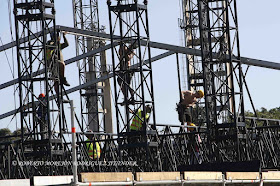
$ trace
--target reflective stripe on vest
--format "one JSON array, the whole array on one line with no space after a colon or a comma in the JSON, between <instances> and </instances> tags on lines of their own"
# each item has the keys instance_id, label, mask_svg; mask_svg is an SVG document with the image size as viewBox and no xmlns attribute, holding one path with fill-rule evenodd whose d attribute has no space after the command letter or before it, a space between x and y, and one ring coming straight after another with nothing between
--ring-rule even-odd
<instances>
[{"instance_id":1,"label":"reflective stripe on vest","mask_svg":"<svg viewBox=\"0 0 280 186\"><path fill-rule=\"evenodd\" d=\"M137 116L134 116L133 120L130 127L131 130L135 130L137 131L141 129L142 127L142 125L144 118L142 118L142 114L141 109L138 109L138 111L136 115ZM149 113L147 113L146 116L146 121L149 117Z\"/></svg>"},{"instance_id":2,"label":"reflective stripe on vest","mask_svg":"<svg viewBox=\"0 0 280 186\"><path fill-rule=\"evenodd\" d=\"M101 151L100 146L98 142L95 142L96 149L93 150L93 143L89 143L91 142L87 143L86 144L86 145L88 153L89 156L94 158L95 159L100 158ZM86 141L90 141L88 138Z\"/></svg>"}]
</instances>

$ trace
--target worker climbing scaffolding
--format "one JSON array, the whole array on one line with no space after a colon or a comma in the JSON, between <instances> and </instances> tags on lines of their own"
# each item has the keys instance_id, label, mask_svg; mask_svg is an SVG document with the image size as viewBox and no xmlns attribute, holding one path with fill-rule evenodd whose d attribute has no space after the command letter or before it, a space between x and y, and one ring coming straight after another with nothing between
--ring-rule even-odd
<instances>
[{"instance_id":1,"label":"worker climbing scaffolding","mask_svg":"<svg viewBox=\"0 0 280 186\"><path fill-rule=\"evenodd\" d=\"M207 1L203 1L195 6L198 10L189 10L186 15L195 14L186 18L190 19L193 17L200 17L200 25L191 23L187 20L187 29L201 29L201 33L197 30L192 31L187 30L186 33L197 33L198 38L191 34L188 38L188 43L192 43L192 49L185 50L177 46L169 46L162 43L158 43L150 42L148 25L144 22L149 20L145 18L147 1L144 5L128 4L129 1L133 3L132 0L118 1L117 7L109 5L109 9L116 18L111 19L110 22L114 29L111 29L112 51L113 59L117 61L112 65L114 69L112 75L101 77L104 78L114 77L115 99L116 120L117 125L118 139L110 138L114 152L109 154L115 157L116 151L120 155L122 159L129 158L135 160L141 160L139 166L144 170L147 166L156 167L157 161L152 161L152 158L159 159L156 153L148 154L150 149L156 149L157 146L166 148L160 149L160 153L165 164L165 170L176 170L178 164L189 162L182 158L175 159L171 161L170 154L185 156L189 159L193 150L196 155L200 146L196 144L195 148L185 151L184 147L199 139L195 138L183 141L183 137L196 136L201 135L203 140L213 144L212 148L207 147L200 155L207 157L204 162L216 160L220 161L224 159L234 160L244 160L248 157L256 159L261 156L268 157L268 161L262 159L264 167L273 167L280 164L276 161L278 157L261 146L264 150L259 150L259 154L251 156L243 156L249 152L246 141L247 137L246 133L240 133L241 129L246 127L238 111L234 111L235 107L235 98L239 104L244 100L242 90L237 88L234 93L232 82L239 82L238 86L242 87L242 73L233 74L232 69L239 69L239 67L230 65L241 62L235 60L236 56L231 54L231 44L225 44L230 41L230 32L211 34L221 30L208 24L206 21L212 18L206 16L211 11L218 11L223 9L222 14L217 14L217 25L223 27L223 31L238 28L236 24L231 27L227 24L227 20L222 21L227 17L226 13L230 7L225 6L224 2ZM59 82L65 85L69 85L64 76L64 71L63 58L61 61L61 53L62 45L57 37L53 35L50 42L46 43L46 38L50 37L48 31L52 29L47 27L54 26L53 29L60 28L52 24L48 24L36 30L25 31L37 27L27 19L38 15L31 15L34 11L27 8L36 8L33 5L25 6L18 4L15 9L27 9L27 15L19 15L17 18L18 23L22 24L28 20L28 24L20 27L17 40L19 60L18 60L20 76L19 79L20 105L19 109L24 117L21 120L22 126L28 126L30 139L44 139L54 137L53 140L65 136L64 125L58 124L60 120L67 120L67 115L64 115L63 108L58 100L57 106L50 102L53 98L52 91L54 81L57 87ZM155 135L150 137L152 133L160 132L161 128L156 128L155 121L153 91L152 70L150 62L170 54L179 53L183 50L184 56L194 49L201 49L203 45L204 49L201 55L196 62L198 52L190 52L193 56L188 58L186 68L189 68L188 84L190 90L198 90L203 87L206 95L205 102L198 100L203 97L203 91L180 91L181 99L178 108L180 121L188 127L180 126L180 129L185 129L184 133L173 135L171 128L169 134L161 133L160 140L156 140ZM87 148L89 157L93 159L98 158L100 145L92 138L85 142L83 142ZM127 143L127 136L132 134L136 134L145 139L147 143L132 145ZM169 51L151 59L150 46L160 49L164 48ZM89 35L80 35L89 33L81 29L73 32L82 37L90 37L95 34L93 30ZM57 72L55 77L50 77L52 65L61 66ZM93 92L87 91L85 97L86 99L94 94L102 95L105 92ZM34 69L42 70L47 69L44 75L38 75L34 76ZM216 47L214 53L218 52L218 56L211 56L212 52L210 47L213 43ZM47 148L46 144L42 149L49 149L45 154L53 155L52 149L53 145ZM214 149L217 154L212 153L210 157L214 159L207 160L209 149ZM206 136L206 132L202 131L201 124L211 130ZM81 130L89 123L81 119ZM229 78L240 75L239 81L233 81ZM256 149L254 139L248 144ZM27 102L31 103L28 109L22 109ZM103 112L107 114L108 110L104 109L98 109L97 112ZM154 126L154 131L150 130L152 127L148 123L150 119ZM244 142L243 145L234 147L230 144L242 144L238 142ZM131 43L132 41L142 46L134 47ZM80 58L78 55L68 61L70 62ZM142 35L140 33L134 33L139 30L147 31ZM87 112L80 113L91 116L91 112L87 110ZM39 38L34 33L42 33L44 34ZM135 27L139 27L134 18L139 19L137 23L140 23L140 29ZM264 138L269 144L278 144L275 143ZM149 168L148 171L161 170L154 168ZM84 54L91 51L95 49L84 50ZM146 104L152 104L152 108L147 108ZM88 90L92 89L92 84L85 89ZM82 75L90 71L80 71ZM14 12L20 13L25 11L18 10ZM89 58L89 61L93 61L94 56ZM44 22L38 23L38 25L44 25L45 19ZM114 20L118 20L122 23L115 23ZM176 140L183 143L172 143ZM49 173L46 169L42 174ZM119 27L121 32L115 32ZM43 92L47 95L42 94L38 95L39 92ZM239 110L244 110L242 104ZM264 139L257 138L262 143ZM133 112L126 111L133 108ZM42 135L46 132L51 134L46 135ZM217 7L211 8L215 3ZM37 38L34 43L32 38ZM21 41L26 41L24 46ZM39 52L38 47L43 47ZM99 81L98 76L94 81ZM100 50L106 49L100 46ZM23 141L27 140L22 136ZM15 169L9 172L16 172ZM27 27L30 23L32 27ZM191 37L194 41L189 41ZM215 129L220 131L215 133ZM237 157L236 152L240 152ZM58 160L62 159L54 156ZM199 160L197 156L192 156ZM108 4L112 1L107 0ZM49 8L53 7L46 4ZM63 125L63 130L56 130L62 128ZM257 133L252 132L253 136ZM103 155L107 152L102 151ZM64 40L67 42L64 34ZM80 42L85 40L81 38ZM105 85L96 85L101 87ZM61 114L63 118L58 117ZM34 144L39 143L36 140ZM211 38L207 37L212 34ZM233 60L229 59L234 56ZM203 39L199 39L200 35ZM106 146L102 143L102 147ZM68 149L64 151L68 153ZM126 152L134 152L130 154ZM195 164L194 160L191 164ZM88 83L91 81L84 81ZM78 86L76 90L80 89ZM100 141L104 139L97 139Z\"/></svg>"},{"instance_id":2,"label":"worker climbing scaffolding","mask_svg":"<svg viewBox=\"0 0 280 186\"><path fill-rule=\"evenodd\" d=\"M127 91L129 91L130 95L130 99L128 99L128 101L128 103L135 104L134 94L134 90L131 87L131 82L134 72L130 70L131 65L131 61L133 57L135 54L134 49L138 48L137 47L137 45L135 41L127 47L126 44L122 43L120 43L119 53L120 61L120 72L118 76L117 81L124 96L125 96L128 98L128 93Z\"/></svg>"},{"instance_id":3,"label":"worker climbing scaffolding","mask_svg":"<svg viewBox=\"0 0 280 186\"><path fill-rule=\"evenodd\" d=\"M67 81L65 75L65 65L63 56L62 51L65 48L69 46L68 40L67 39L65 35L66 35L66 32L63 32L62 36L63 34L64 43L60 43L60 39L59 32L55 33L51 33L51 41L50 39L47 43L47 48L46 53L47 63L51 73L52 73L53 78L55 78L54 83L54 88L56 93L58 93L59 84L58 83L58 78L59 80L61 85L70 86L70 85ZM58 46L58 52L56 53L54 49L56 47L55 46ZM55 44L55 34L57 38L56 39L57 45L56 45ZM58 72L56 72L56 70L58 67ZM58 56L56 55L57 53L58 55Z\"/></svg>"}]
</instances>

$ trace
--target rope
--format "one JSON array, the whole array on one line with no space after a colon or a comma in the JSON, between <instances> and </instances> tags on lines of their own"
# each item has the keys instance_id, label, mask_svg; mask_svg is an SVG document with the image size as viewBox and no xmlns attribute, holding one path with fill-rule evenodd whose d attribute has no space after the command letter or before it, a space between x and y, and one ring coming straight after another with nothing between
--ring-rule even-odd
<instances>
[{"instance_id":1,"label":"rope","mask_svg":"<svg viewBox=\"0 0 280 186\"><path fill-rule=\"evenodd\" d=\"M13 78L14 79L13 71L9 60L7 55L6 50L4 50L5 56L7 60L9 68ZM0 35L0 40L2 45L4 45L2 39Z\"/></svg>"}]
</instances>

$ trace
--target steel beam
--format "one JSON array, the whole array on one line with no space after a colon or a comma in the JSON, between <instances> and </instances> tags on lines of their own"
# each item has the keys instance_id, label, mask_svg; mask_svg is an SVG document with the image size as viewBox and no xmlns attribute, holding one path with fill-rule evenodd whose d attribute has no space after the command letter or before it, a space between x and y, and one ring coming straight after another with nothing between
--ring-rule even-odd
<instances>
[{"instance_id":1,"label":"steel beam","mask_svg":"<svg viewBox=\"0 0 280 186\"><path fill-rule=\"evenodd\" d=\"M84 84L71 88L67 90L66 91L67 95L68 94L72 93L81 89L84 89L97 83L113 77L113 73L108 73L110 74L101 77L92 81L90 81ZM151 57L151 62L154 62L159 60L163 58L171 55L175 53L172 52L170 51L159 55L152 58ZM10 111L0 115L0 120L6 118L15 114L20 111L18 110L20 109L16 109L11 111ZM140 65L138 64L134 64L136 65L131 66L131 68L135 68ZM146 60L142 63L144 64L148 63L148 60ZM54 99L54 97L50 97L50 100ZM107 45L104 47L108 47L107 46L110 48L110 46ZM69 65L69 61L67 59L68 63ZM93 49L92 53L94 51ZM67 64L66 61L65 63ZM17 80L12 80L15 81ZM97 48L96 50L98 50ZM73 60L72 62L74 62Z\"/></svg>"},{"instance_id":2,"label":"steel beam","mask_svg":"<svg viewBox=\"0 0 280 186\"><path fill-rule=\"evenodd\" d=\"M150 42L150 46L153 48L167 50L172 51L177 53L195 55L197 56L201 56L201 51L199 50L194 49L190 48L185 48L185 47L168 44L161 43L157 42ZM93 37L105 39L109 40L110 36L109 34L102 33L91 31L82 30L64 26L57 26L58 31L59 30L68 32L70 34L77 35L81 35L89 37ZM241 60L242 64L249 65L266 68L271 69L280 70L280 63L257 59L244 57L241 57ZM13 42L0 46L0 52L6 50L15 46L15 42ZM82 55L69 59L70 60L76 58L76 61L81 59ZM117 36L113 36L113 39L117 40L121 37ZM27 40L28 39L23 39L19 41L22 42L26 42ZM218 54L214 54L213 57L216 58ZM2 85L5 85L1 83L0 88L1 89L2 89ZM146 42L142 41L141 43L142 45ZM37 35L40 33L36 33ZM89 56L85 56L83 57L87 57ZM35 38L30 38L33 39Z\"/></svg>"}]
</instances>

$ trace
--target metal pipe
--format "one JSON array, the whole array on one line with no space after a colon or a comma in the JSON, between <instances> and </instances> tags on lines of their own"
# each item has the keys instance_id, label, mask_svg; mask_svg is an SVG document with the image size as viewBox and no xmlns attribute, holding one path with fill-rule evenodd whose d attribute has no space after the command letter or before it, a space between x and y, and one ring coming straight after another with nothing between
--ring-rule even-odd
<instances>
[{"instance_id":1,"label":"metal pipe","mask_svg":"<svg viewBox=\"0 0 280 186\"><path fill-rule=\"evenodd\" d=\"M149 43L152 48L156 48L161 49L168 50L179 53L185 54L189 54L197 56L201 56L201 51L197 49L187 48L179 46L161 43L151 41ZM65 31L69 33L70 34L87 36L88 37L93 37L105 39L109 39L110 38L110 34L100 33L101 32L88 31L69 27L57 25L56 28L61 31ZM261 67L278 70L280 70L280 65L279 63L256 59L244 57L240 57L242 65L243 64ZM13 42L0 46L0 52L10 48L16 46L16 42ZM18 42L22 43L27 41L27 38L23 38ZM120 36L115 36L114 34L113 39L115 40L119 40ZM146 45L145 41L141 41L142 45ZM215 58L219 55L215 53L213 57ZM33 35L39 35L42 33L36 33ZM50 28L50 33L53 29L54 28Z\"/></svg>"},{"instance_id":2,"label":"metal pipe","mask_svg":"<svg viewBox=\"0 0 280 186\"><path fill-rule=\"evenodd\" d=\"M95 182L83 183L79 182L78 185L81 186L87 186L91 185L98 186L106 186L111 185L109 186L122 185L120 186L127 185L133 185L133 182L131 181L129 182Z\"/></svg>"},{"instance_id":3,"label":"metal pipe","mask_svg":"<svg viewBox=\"0 0 280 186\"><path fill-rule=\"evenodd\" d=\"M261 182L260 178L259 180L225 180L226 185L227 184L232 183L260 183Z\"/></svg>"},{"instance_id":4,"label":"metal pipe","mask_svg":"<svg viewBox=\"0 0 280 186\"><path fill-rule=\"evenodd\" d=\"M71 119L72 136L72 158L73 178L73 182L72 184L76 186L77 185L78 185L77 168L77 163L76 146L76 130L74 122L74 111L73 100L70 100Z\"/></svg>"}]
</instances>

